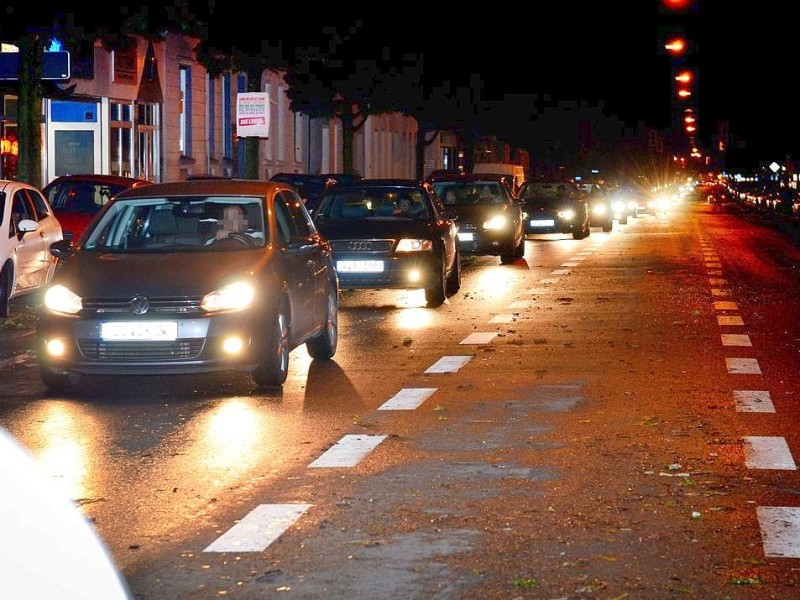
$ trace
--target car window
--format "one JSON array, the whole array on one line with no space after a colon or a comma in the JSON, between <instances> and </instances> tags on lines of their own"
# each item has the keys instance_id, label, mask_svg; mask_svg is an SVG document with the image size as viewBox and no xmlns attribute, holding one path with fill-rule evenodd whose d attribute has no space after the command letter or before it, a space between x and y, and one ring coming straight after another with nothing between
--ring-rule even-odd
<instances>
[{"instance_id":1,"label":"car window","mask_svg":"<svg viewBox=\"0 0 800 600\"><path fill-rule=\"evenodd\" d=\"M87 250L122 252L205 252L223 250L240 250L263 246L268 242L264 222L263 203L261 197L191 196L182 197L122 199L114 202L100 220L88 234L84 247Z\"/></svg>"},{"instance_id":2,"label":"car window","mask_svg":"<svg viewBox=\"0 0 800 600\"><path fill-rule=\"evenodd\" d=\"M34 209L27 195L26 190L19 190L13 195L11 206L11 218L9 222L9 238L17 234L19 222L24 219L28 219L37 220Z\"/></svg>"},{"instance_id":3,"label":"car window","mask_svg":"<svg viewBox=\"0 0 800 600\"><path fill-rule=\"evenodd\" d=\"M332 191L327 194L323 205L318 209L317 218L323 220L341 220L384 219L390 218L399 219L428 219L432 216L428 198L424 192L418 189L401 187L378 187L370 186L362 188L346 188Z\"/></svg>"},{"instance_id":4,"label":"car window","mask_svg":"<svg viewBox=\"0 0 800 600\"><path fill-rule=\"evenodd\" d=\"M27 189L26 192L32 203L35 213L35 220L40 221L50 215L50 210L47 203L42 195L36 190Z\"/></svg>"}]
</instances>

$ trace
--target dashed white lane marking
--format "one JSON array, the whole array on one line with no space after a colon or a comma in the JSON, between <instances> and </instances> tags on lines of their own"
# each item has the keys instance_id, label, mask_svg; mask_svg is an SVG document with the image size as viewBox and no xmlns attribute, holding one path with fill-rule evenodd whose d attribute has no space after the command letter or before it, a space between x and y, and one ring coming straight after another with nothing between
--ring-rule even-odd
<instances>
[{"instance_id":1,"label":"dashed white lane marking","mask_svg":"<svg viewBox=\"0 0 800 600\"><path fill-rule=\"evenodd\" d=\"M790 507L757 507L757 515L762 535L762 539L765 557L781 557L796 558L800 557L800 508Z\"/></svg>"},{"instance_id":2,"label":"dashed white lane marking","mask_svg":"<svg viewBox=\"0 0 800 600\"><path fill-rule=\"evenodd\" d=\"M330 468L351 467L355 466L387 437L386 435L345 435L344 437L309 465L310 468Z\"/></svg>"},{"instance_id":3,"label":"dashed white lane marking","mask_svg":"<svg viewBox=\"0 0 800 600\"><path fill-rule=\"evenodd\" d=\"M488 344L498 335L497 332L476 332L469 335L460 342L461 345L475 345Z\"/></svg>"},{"instance_id":4,"label":"dashed white lane marking","mask_svg":"<svg viewBox=\"0 0 800 600\"><path fill-rule=\"evenodd\" d=\"M706 267L717 268L721 268L721 266L722 266L720 262L712 261L708 261L705 263Z\"/></svg>"},{"instance_id":5,"label":"dashed white lane marking","mask_svg":"<svg viewBox=\"0 0 800 600\"><path fill-rule=\"evenodd\" d=\"M723 278L709 278L709 284L711 285L715 285L722 286L727 285L727 280Z\"/></svg>"},{"instance_id":6,"label":"dashed white lane marking","mask_svg":"<svg viewBox=\"0 0 800 600\"><path fill-rule=\"evenodd\" d=\"M559 278L543 278L545 279L540 279L539 282L541 284L552 284L557 282Z\"/></svg>"},{"instance_id":7,"label":"dashed white lane marking","mask_svg":"<svg viewBox=\"0 0 800 600\"><path fill-rule=\"evenodd\" d=\"M717 317L718 325L725 326L741 326L745 324L740 316L723 316L721 315Z\"/></svg>"},{"instance_id":8,"label":"dashed white lane marking","mask_svg":"<svg viewBox=\"0 0 800 600\"><path fill-rule=\"evenodd\" d=\"M551 272L552 275L559 276L565 275L570 273L570 269L556 269Z\"/></svg>"},{"instance_id":9,"label":"dashed white lane marking","mask_svg":"<svg viewBox=\"0 0 800 600\"><path fill-rule=\"evenodd\" d=\"M499 314L492 317L488 322L491 323L509 323L517 321L517 316L513 314Z\"/></svg>"},{"instance_id":10,"label":"dashed white lane marking","mask_svg":"<svg viewBox=\"0 0 800 600\"><path fill-rule=\"evenodd\" d=\"M744 334L721 334L722 345L727 346L733 346L748 347L752 346L751 340L748 335Z\"/></svg>"},{"instance_id":11,"label":"dashed white lane marking","mask_svg":"<svg viewBox=\"0 0 800 600\"><path fill-rule=\"evenodd\" d=\"M429 397L436 392L437 388L403 388L377 409L380 410L412 410L417 408Z\"/></svg>"},{"instance_id":12,"label":"dashed white lane marking","mask_svg":"<svg viewBox=\"0 0 800 600\"><path fill-rule=\"evenodd\" d=\"M568 268L573 268L579 266L579 261L583 260L583 256L578 258L573 259L572 258L573 262L568 262L562 263L561 267Z\"/></svg>"},{"instance_id":13,"label":"dashed white lane marking","mask_svg":"<svg viewBox=\"0 0 800 600\"><path fill-rule=\"evenodd\" d=\"M711 288L711 292L712 296L719 297L727 297L731 295L730 289L724 288Z\"/></svg>"},{"instance_id":14,"label":"dashed white lane marking","mask_svg":"<svg viewBox=\"0 0 800 600\"><path fill-rule=\"evenodd\" d=\"M203 552L262 552L285 531L305 512L313 505L309 504L267 504L258 506L254 509L235 525L206 548Z\"/></svg>"},{"instance_id":15,"label":"dashed white lane marking","mask_svg":"<svg viewBox=\"0 0 800 600\"><path fill-rule=\"evenodd\" d=\"M726 358L727 369L729 374L761 374L760 368L756 359L746 358Z\"/></svg>"},{"instance_id":16,"label":"dashed white lane marking","mask_svg":"<svg viewBox=\"0 0 800 600\"><path fill-rule=\"evenodd\" d=\"M533 295L537 295L547 293L549 290L545 288L531 288L527 290L526 289L525 293Z\"/></svg>"},{"instance_id":17,"label":"dashed white lane marking","mask_svg":"<svg viewBox=\"0 0 800 600\"><path fill-rule=\"evenodd\" d=\"M511 303L508 307L510 309L524 309L533 307L533 301L523 300L521 301L515 301Z\"/></svg>"},{"instance_id":18,"label":"dashed white lane marking","mask_svg":"<svg viewBox=\"0 0 800 600\"><path fill-rule=\"evenodd\" d=\"M714 304L714 310L737 310L738 308L736 303L731 301L716 301L712 304Z\"/></svg>"},{"instance_id":19,"label":"dashed white lane marking","mask_svg":"<svg viewBox=\"0 0 800 600\"><path fill-rule=\"evenodd\" d=\"M708 270L708 275L711 276L720 276L723 274L721 270Z\"/></svg>"},{"instance_id":20,"label":"dashed white lane marking","mask_svg":"<svg viewBox=\"0 0 800 600\"><path fill-rule=\"evenodd\" d=\"M775 408L771 400L769 391L757 390L735 390L733 393L737 412L752 412L775 413Z\"/></svg>"},{"instance_id":21,"label":"dashed white lane marking","mask_svg":"<svg viewBox=\"0 0 800 600\"><path fill-rule=\"evenodd\" d=\"M785 438L781 437L749 436L743 438L744 444L745 463L748 468L755 469L784 470L798 470Z\"/></svg>"},{"instance_id":22,"label":"dashed white lane marking","mask_svg":"<svg viewBox=\"0 0 800 600\"><path fill-rule=\"evenodd\" d=\"M426 374L439 373L445 373L456 372L471 360L472 356L444 356L425 371Z\"/></svg>"}]
</instances>

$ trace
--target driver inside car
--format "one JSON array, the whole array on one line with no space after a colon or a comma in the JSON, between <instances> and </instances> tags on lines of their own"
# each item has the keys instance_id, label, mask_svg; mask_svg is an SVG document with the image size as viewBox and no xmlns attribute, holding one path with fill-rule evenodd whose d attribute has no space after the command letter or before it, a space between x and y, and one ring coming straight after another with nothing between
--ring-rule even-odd
<instances>
[{"instance_id":1,"label":"driver inside car","mask_svg":"<svg viewBox=\"0 0 800 600\"><path fill-rule=\"evenodd\" d=\"M223 208L222 217L218 222L218 229L214 238L219 240L228 238L231 233L245 234L248 228L248 223L246 215L242 207L238 205L227 205Z\"/></svg>"}]
</instances>

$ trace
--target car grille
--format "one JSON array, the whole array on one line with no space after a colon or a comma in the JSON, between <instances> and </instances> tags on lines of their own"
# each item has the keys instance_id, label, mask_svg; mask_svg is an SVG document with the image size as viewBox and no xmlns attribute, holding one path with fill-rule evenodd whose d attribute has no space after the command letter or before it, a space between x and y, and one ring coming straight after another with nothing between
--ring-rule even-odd
<instances>
[{"instance_id":1,"label":"car grille","mask_svg":"<svg viewBox=\"0 0 800 600\"><path fill-rule=\"evenodd\" d=\"M200 313L200 304L202 299L198 297L166 297L164 298L149 298L149 304L148 313ZM132 313L131 299L85 298L83 302L84 311L99 313Z\"/></svg>"},{"instance_id":2,"label":"car grille","mask_svg":"<svg viewBox=\"0 0 800 600\"><path fill-rule=\"evenodd\" d=\"M331 244L334 253L349 253L353 252L364 253L386 253L391 252L395 240L387 239L359 239L357 240L332 240Z\"/></svg>"},{"instance_id":3,"label":"car grille","mask_svg":"<svg viewBox=\"0 0 800 600\"><path fill-rule=\"evenodd\" d=\"M201 353L205 340L201 338L172 341L132 341L112 342L88 339L79 339L78 344L81 351L87 358L100 361L112 361L143 362L158 360L183 360L195 358Z\"/></svg>"}]
</instances>

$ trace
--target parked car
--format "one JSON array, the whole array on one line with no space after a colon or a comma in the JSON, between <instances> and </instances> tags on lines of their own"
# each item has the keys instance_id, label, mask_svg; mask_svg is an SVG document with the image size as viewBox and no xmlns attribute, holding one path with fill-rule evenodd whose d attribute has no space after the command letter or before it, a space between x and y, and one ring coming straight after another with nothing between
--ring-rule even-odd
<instances>
[{"instance_id":1,"label":"parked car","mask_svg":"<svg viewBox=\"0 0 800 600\"><path fill-rule=\"evenodd\" d=\"M590 226L600 226L604 232L608 232L612 231L613 227L614 216L612 204L612 198L606 188L596 183L589 182L585 183L582 182L577 184L585 195L589 207L590 215Z\"/></svg>"},{"instance_id":2,"label":"parked car","mask_svg":"<svg viewBox=\"0 0 800 600\"><path fill-rule=\"evenodd\" d=\"M337 184L326 191L313 219L321 234L330 241L341 289L373 288L378 289L424 289L427 304L432 307L440 306L447 297L457 293L461 284L461 268L456 225L452 217L438 199L429 184L406 180L382 179L366 179L356 182Z\"/></svg>"},{"instance_id":3,"label":"parked car","mask_svg":"<svg viewBox=\"0 0 800 600\"><path fill-rule=\"evenodd\" d=\"M105 204L114 196L120 192L131 187L152 184L149 180L112 175L94 174L74 174L57 177L45 186L42 191L49 202L64 231L71 231L76 239L81 235L89 223Z\"/></svg>"},{"instance_id":4,"label":"parked car","mask_svg":"<svg viewBox=\"0 0 800 600\"><path fill-rule=\"evenodd\" d=\"M42 290L53 277L57 264L57 258L49 253L50 244L64 238L62 228L42 192L34 186L18 181L0 180L0 229L3 233L0 237L0 318L9 317L10 302L13 298Z\"/></svg>"},{"instance_id":5,"label":"parked car","mask_svg":"<svg viewBox=\"0 0 800 600\"><path fill-rule=\"evenodd\" d=\"M314 212L318 206L323 192L329 187L338 183L348 183L361 180L361 175L340 173L313 174L291 173L277 173L271 177L271 181L277 181L290 184L294 187L302 199L310 213Z\"/></svg>"},{"instance_id":6,"label":"parked car","mask_svg":"<svg viewBox=\"0 0 800 600\"><path fill-rule=\"evenodd\" d=\"M51 252L64 261L45 292L38 332L40 376L48 388L66 391L83 377L98 374L129 375L186 374L228 370L248 371L257 385L280 386L287 377L290 351L303 343L313 359L330 359L337 348L339 288L329 243L319 234L297 193L275 182L235 180L199 180L138 186L116 195L103 209L76 246L66 241L53 244Z\"/></svg>"},{"instance_id":7,"label":"parked car","mask_svg":"<svg viewBox=\"0 0 800 600\"><path fill-rule=\"evenodd\" d=\"M436 178L431 184L436 193L446 206L454 211L457 216L459 244L462 255L499 255L502 263L511 263L524 256L525 244L521 204L517 200L505 176L494 174L455 174L450 176L442 175Z\"/></svg>"},{"instance_id":8,"label":"parked car","mask_svg":"<svg viewBox=\"0 0 800 600\"><path fill-rule=\"evenodd\" d=\"M552 233L572 234L574 239L582 239L590 235L589 214L588 204L575 184L568 181L543 182L529 180L522 184L518 197L523 206L523 226L526 234Z\"/></svg>"}]
</instances>

